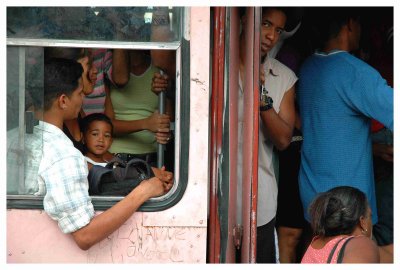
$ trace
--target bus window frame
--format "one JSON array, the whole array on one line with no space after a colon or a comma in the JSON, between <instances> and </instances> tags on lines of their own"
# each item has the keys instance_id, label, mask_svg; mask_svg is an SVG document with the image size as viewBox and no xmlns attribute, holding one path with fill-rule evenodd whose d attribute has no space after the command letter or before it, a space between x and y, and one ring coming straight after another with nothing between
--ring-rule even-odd
<instances>
[{"instance_id":1,"label":"bus window frame","mask_svg":"<svg viewBox=\"0 0 400 270\"><path fill-rule=\"evenodd\" d=\"M181 126L189 126L190 113L189 92L182 89L189 89L190 85L190 69L182 69L183 65L190 67L190 53L189 49L190 41L185 39L185 14L189 11L182 9L180 13L181 17L181 41L167 42L148 42L104 41L72 40L42 39L7 38L6 45L8 47L65 47L120 49L170 50L175 50L176 64L176 82L175 89L176 93L175 102L174 136L175 140L174 151L174 184L171 190L167 194L155 198L151 198L142 205L138 210L142 212L152 212L165 210L173 206L179 202L183 195L186 189L188 180L188 160L180 158L183 156L188 156L189 146L189 135L182 131ZM43 200L44 196L7 194L7 209L43 209ZM92 200L95 210L106 210L124 198L123 196L90 196ZM25 119L25 114L24 106L20 106L19 114ZM24 62L18 61L19 68L25 68ZM24 125L19 125L19 132L24 131Z\"/></svg>"}]
</instances>

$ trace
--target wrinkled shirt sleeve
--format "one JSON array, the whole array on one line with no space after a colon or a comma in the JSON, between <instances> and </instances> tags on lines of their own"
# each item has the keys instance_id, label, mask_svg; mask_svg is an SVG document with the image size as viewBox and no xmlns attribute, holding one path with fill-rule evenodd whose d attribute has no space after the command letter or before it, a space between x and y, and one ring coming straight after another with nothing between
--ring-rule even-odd
<instances>
[{"instance_id":1,"label":"wrinkled shirt sleeve","mask_svg":"<svg viewBox=\"0 0 400 270\"><path fill-rule=\"evenodd\" d=\"M94 216L94 209L88 191L88 181L87 179L88 171L84 157L74 156L65 157L57 161L50 166L39 176L46 180L45 182L47 191L43 202L46 213L53 219L57 221L60 228L64 233L71 233L87 225Z\"/></svg>"}]
</instances>

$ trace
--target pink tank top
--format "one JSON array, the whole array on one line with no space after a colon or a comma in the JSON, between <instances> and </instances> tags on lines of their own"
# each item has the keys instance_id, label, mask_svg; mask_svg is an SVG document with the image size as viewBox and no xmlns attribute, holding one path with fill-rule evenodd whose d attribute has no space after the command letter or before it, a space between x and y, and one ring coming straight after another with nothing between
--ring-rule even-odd
<instances>
[{"instance_id":1,"label":"pink tank top","mask_svg":"<svg viewBox=\"0 0 400 270\"><path fill-rule=\"evenodd\" d=\"M313 238L313 239L302 259L301 263L327 263L330 253L336 244L338 242L342 239L343 239L338 245L334 253L332 258L331 263L337 263L338 254L341 248L345 242L347 238L350 238L354 236L352 236L342 237L344 236L339 236L335 238L334 238L327 243L326 243L324 247L320 249L316 249L312 247L312 244L316 238Z\"/></svg>"}]
</instances>

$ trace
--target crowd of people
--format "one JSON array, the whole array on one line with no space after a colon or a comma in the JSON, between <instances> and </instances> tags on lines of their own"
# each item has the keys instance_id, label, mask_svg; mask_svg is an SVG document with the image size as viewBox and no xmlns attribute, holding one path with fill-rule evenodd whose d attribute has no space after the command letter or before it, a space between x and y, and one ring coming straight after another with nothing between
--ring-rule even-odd
<instances>
[{"instance_id":1,"label":"crowd of people","mask_svg":"<svg viewBox=\"0 0 400 270\"><path fill-rule=\"evenodd\" d=\"M300 16L293 20L293 8L265 7L262 11L260 38L261 58L259 123L257 229L257 263L344 263L351 262L366 263L393 262L393 65L393 56L383 43L393 43L393 37L378 36L390 29L390 24L381 26L385 31L376 30L377 47L366 50L361 46L364 14L360 8L339 8L317 9L313 17L312 31L315 52L300 52L290 41L308 25L302 22ZM156 169L157 143L168 144L171 138L170 124L174 113L171 100L167 97L166 114L158 112L158 95L163 91L171 91L170 69L171 63L157 64L168 58L162 52L141 50L56 48L47 47L44 51L44 103L34 109L39 122L29 140L33 160L26 176L35 182L27 185L26 193L44 196L44 210L56 221L63 233L71 233L79 248L86 249L105 238L120 226L149 198L165 194L173 186L173 174L164 167ZM126 163L135 158L143 160L152 167L153 174L143 181L119 202L99 215L95 215L89 192L88 173L93 166L104 166L116 156ZM242 26L239 49L238 144L240 154L243 143L243 105L246 32ZM238 156L238 209L241 209L242 158ZM240 17L243 27L246 21L246 12ZM282 45L282 36L290 32ZM279 159L279 169L275 165L275 158ZM371 53L376 51L383 52L378 56ZM37 156L38 147L44 150ZM162 25L165 20L154 20ZM371 118L375 121L371 131Z\"/></svg>"},{"instance_id":2,"label":"crowd of people","mask_svg":"<svg viewBox=\"0 0 400 270\"><path fill-rule=\"evenodd\" d=\"M367 21L369 9L351 8L308 9L307 20L301 21L301 16L297 16L298 8L263 8L261 24L261 69L260 110L257 223L257 263L288 263L393 262L393 91L391 79L393 76L393 54L381 43L393 43L393 39L384 35L390 28L390 19L380 25L381 35L370 37L366 34L374 25ZM244 42L241 42L239 90L243 84ZM371 131L371 119L379 123L379 132ZM362 197L359 204L349 200L351 195ZM362 246L365 253L359 256L355 251ZM372 41L382 48L365 46ZM278 166L273 165L275 152L279 161ZM375 64L365 59L366 55L375 60ZM287 21L293 25L285 32ZM328 262L329 251L336 248ZM239 97L239 125L240 121L241 101ZM313 37L305 39L305 32ZM241 178L239 157L239 181ZM242 29L241 38L246 38ZM274 229L279 237L274 238ZM338 256L340 249L344 255ZM377 60L375 54L382 56Z\"/></svg>"}]
</instances>

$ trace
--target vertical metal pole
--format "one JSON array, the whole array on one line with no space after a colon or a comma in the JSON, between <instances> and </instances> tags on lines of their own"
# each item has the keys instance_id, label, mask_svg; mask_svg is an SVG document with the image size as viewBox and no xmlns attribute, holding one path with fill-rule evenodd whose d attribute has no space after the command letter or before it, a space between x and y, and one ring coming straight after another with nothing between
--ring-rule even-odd
<instances>
[{"instance_id":1,"label":"vertical metal pole","mask_svg":"<svg viewBox=\"0 0 400 270\"><path fill-rule=\"evenodd\" d=\"M227 94L225 100L228 100L228 104L225 104L227 113L229 116L229 124L224 126L225 130L223 131L228 133L229 139L225 141L224 145L229 144L229 159L225 158L225 161L228 160L229 172L229 178L223 180L229 182L229 201L228 232L229 236L226 251L226 263L235 263L236 261L236 240L239 240L240 245L240 233L238 239L236 232L238 211L237 206L237 191L238 150L238 107L239 85L239 40L240 28L239 7L229 7L227 10L226 42L225 43L230 45L224 47L226 51L225 60L225 68L226 72L225 77L226 90Z\"/></svg>"},{"instance_id":2,"label":"vertical metal pole","mask_svg":"<svg viewBox=\"0 0 400 270\"><path fill-rule=\"evenodd\" d=\"M157 167L160 168L164 165L164 155L165 145L158 143L157 156ZM161 91L159 94L159 112L160 114L164 114L165 112L165 91ZM164 73L161 69L159 74L164 75Z\"/></svg>"},{"instance_id":3,"label":"vertical metal pole","mask_svg":"<svg viewBox=\"0 0 400 270\"><path fill-rule=\"evenodd\" d=\"M246 131L243 135L243 198L242 209L243 233L241 259L243 263L256 263L257 231L257 213L258 179L258 145L259 123L258 98L260 54L259 55L260 45L260 33L261 7L248 7L246 11L246 23L245 27L246 31L246 55L245 62L244 107L243 111L244 115L244 130Z\"/></svg>"},{"instance_id":4,"label":"vertical metal pole","mask_svg":"<svg viewBox=\"0 0 400 270\"><path fill-rule=\"evenodd\" d=\"M210 208L208 232L208 263L220 263L221 255L221 226L219 218L219 200L218 196L219 190L219 163L222 145L223 113L224 86L225 42L225 27L226 7L214 7L213 30L212 80L211 103L211 110L210 119L211 123L210 128L210 140L211 144L210 149Z\"/></svg>"},{"instance_id":5,"label":"vertical metal pole","mask_svg":"<svg viewBox=\"0 0 400 270\"><path fill-rule=\"evenodd\" d=\"M18 71L19 77L18 81L19 89L18 93L19 97L18 114L19 115L18 126L19 131L18 138L18 144L19 146L17 162L18 162L18 193L21 194L25 193L25 180L24 167L25 153L24 155L25 147L25 47L19 47L19 57L18 61L19 73Z\"/></svg>"}]
</instances>

